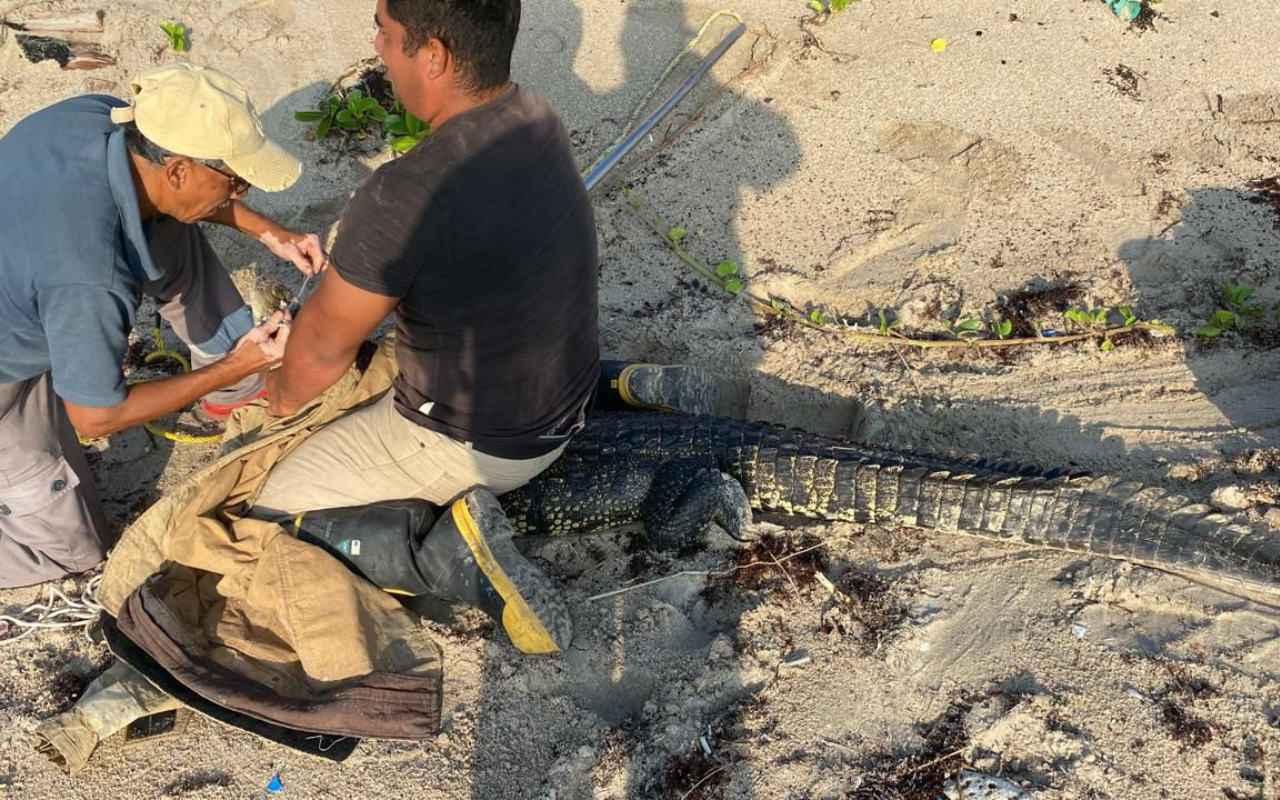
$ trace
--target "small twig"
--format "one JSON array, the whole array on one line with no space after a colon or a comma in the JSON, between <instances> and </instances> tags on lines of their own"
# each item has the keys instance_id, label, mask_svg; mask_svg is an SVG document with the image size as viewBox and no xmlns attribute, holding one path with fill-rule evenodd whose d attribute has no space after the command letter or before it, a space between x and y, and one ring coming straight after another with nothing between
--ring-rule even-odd
<instances>
[{"instance_id":1,"label":"small twig","mask_svg":"<svg viewBox=\"0 0 1280 800\"><path fill-rule=\"evenodd\" d=\"M727 570L718 571L698 570L687 570L636 584L587 597L587 603L616 596L676 578L687 576L724 577L741 570L762 566L776 565L780 567L785 562L817 549L830 546L835 543L851 541L848 537L836 537L787 555L780 560L770 554L773 559L772 563L764 561L757 561L749 564L739 565Z\"/></svg>"},{"instance_id":2,"label":"small twig","mask_svg":"<svg viewBox=\"0 0 1280 800\"><path fill-rule=\"evenodd\" d=\"M654 579L638 584L613 590L588 597L586 602L591 602L619 595L684 576L703 576L708 577L717 574L706 570L686 570L680 572Z\"/></svg>"},{"instance_id":3,"label":"small twig","mask_svg":"<svg viewBox=\"0 0 1280 800\"><path fill-rule=\"evenodd\" d=\"M718 773L724 770L728 765L723 765L709 772L686 792L681 796L681 800L685 800L700 786L713 776Z\"/></svg>"},{"instance_id":4,"label":"small twig","mask_svg":"<svg viewBox=\"0 0 1280 800\"><path fill-rule=\"evenodd\" d=\"M930 761L907 770L906 774L911 774L925 769L938 763L962 754L968 747L961 748L942 756L940 756Z\"/></svg>"},{"instance_id":5,"label":"small twig","mask_svg":"<svg viewBox=\"0 0 1280 800\"><path fill-rule=\"evenodd\" d=\"M799 586L772 551L769 551L769 555L773 563L784 576L795 591L799 592Z\"/></svg>"}]
</instances>

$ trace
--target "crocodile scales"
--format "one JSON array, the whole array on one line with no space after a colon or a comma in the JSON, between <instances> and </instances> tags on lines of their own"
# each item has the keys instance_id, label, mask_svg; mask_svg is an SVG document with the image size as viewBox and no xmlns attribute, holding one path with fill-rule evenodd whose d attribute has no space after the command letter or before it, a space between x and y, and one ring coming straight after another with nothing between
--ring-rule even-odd
<instances>
[{"instance_id":1,"label":"crocodile scales","mask_svg":"<svg viewBox=\"0 0 1280 800\"><path fill-rule=\"evenodd\" d=\"M504 508L519 533L547 535L582 533L642 522L655 546L671 549L696 543L708 524L716 522L732 535L740 536L753 510L824 520L888 523L1118 559L1160 569L1256 599L1280 602L1280 537L1160 489L1111 477L1068 472L1027 470L1011 464L912 453L854 443L770 424L717 417L643 413L596 413L559 459L531 483L502 497Z\"/></svg>"}]
</instances>

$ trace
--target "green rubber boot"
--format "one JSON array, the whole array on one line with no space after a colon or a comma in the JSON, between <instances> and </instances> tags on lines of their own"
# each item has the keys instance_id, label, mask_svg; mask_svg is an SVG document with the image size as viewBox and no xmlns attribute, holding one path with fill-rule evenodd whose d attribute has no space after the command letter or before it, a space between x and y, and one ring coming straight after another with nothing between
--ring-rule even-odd
<instances>
[{"instance_id":1,"label":"green rubber boot","mask_svg":"<svg viewBox=\"0 0 1280 800\"><path fill-rule=\"evenodd\" d=\"M715 379L703 369L688 365L662 365L621 361L602 361L600 378L596 407L605 410L643 409L694 414L715 414L718 408L720 399L719 386Z\"/></svg>"}]
</instances>

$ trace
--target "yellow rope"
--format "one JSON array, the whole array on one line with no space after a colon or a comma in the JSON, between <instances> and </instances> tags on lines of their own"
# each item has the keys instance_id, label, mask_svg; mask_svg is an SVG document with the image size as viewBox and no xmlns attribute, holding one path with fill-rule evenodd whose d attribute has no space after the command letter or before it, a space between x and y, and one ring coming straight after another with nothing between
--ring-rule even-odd
<instances>
[{"instance_id":1,"label":"yellow rope","mask_svg":"<svg viewBox=\"0 0 1280 800\"><path fill-rule=\"evenodd\" d=\"M148 421L143 424L144 429L152 434L174 442L185 444L201 444L214 443L221 440L223 434L193 434L175 430L165 430L153 421ZM158 316L152 332L155 349L144 357L144 364L150 364L161 359L171 359L179 365L182 372L190 372L190 364L187 358L179 352L166 349ZM88 440L77 434L78 441L82 444L86 444ZM130 384L139 382L134 380Z\"/></svg>"},{"instance_id":2,"label":"yellow rope","mask_svg":"<svg viewBox=\"0 0 1280 800\"><path fill-rule=\"evenodd\" d=\"M217 442L222 438L222 434L191 434L176 430L172 431L161 428L153 421L144 422L144 429L153 434L174 442L189 444L201 444ZM152 331L155 344L155 350L145 356L144 363L149 364L157 360L167 358L176 361L184 373L190 371L190 363L182 354L166 348L164 342L158 317Z\"/></svg>"}]
</instances>

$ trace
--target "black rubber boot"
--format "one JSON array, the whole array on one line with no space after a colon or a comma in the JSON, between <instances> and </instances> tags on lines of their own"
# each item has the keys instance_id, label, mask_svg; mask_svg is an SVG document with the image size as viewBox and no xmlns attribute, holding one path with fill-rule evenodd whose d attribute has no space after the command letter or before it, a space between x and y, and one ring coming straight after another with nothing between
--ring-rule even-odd
<instances>
[{"instance_id":1,"label":"black rubber boot","mask_svg":"<svg viewBox=\"0 0 1280 800\"><path fill-rule=\"evenodd\" d=\"M452 504L418 546L414 555L416 566L431 594L453 602L477 607L501 624L513 644L526 654L549 654L565 650L572 638L572 622L567 608L551 580L520 553L512 542L513 530L497 498L486 489L476 488Z\"/></svg>"},{"instance_id":2,"label":"black rubber boot","mask_svg":"<svg viewBox=\"0 0 1280 800\"><path fill-rule=\"evenodd\" d=\"M572 638L572 625L568 610L550 579L521 555L512 542L513 531L499 503L490 491L478 487L442 511L423 500L387 501L360 507L316 510L280 522L303 540L323 547L356 573L389 592L411 598L429 596L478 608L502 625L515 647L530 655L561 652ZM405 604L414 609L419 606L411 600Z\"/></svg>"},{"instance_id":3,"label":"black rubber boot","mask_svg":"<svg viewBox=\"0 0 1280 800\"><path fill-rule=\"evenodd\" d=\"M416 551L437 520L437 507L423 500L407 499L382 502L365 506L317 510L280 520L282 526L302 540L322 547L347 565L350 569L388 592L412 597L428 593L431 589L418 570L415 560Z\"/></svg>"},{"instance_id":4,"label":"black rubber boot","mask_svg":"<svg viewBox=\"0 0 1280 800\"><path fill-rule=\"evenodd\" d=\"M644 409L699 414L715 414L719 405L719 386L711 375L700 368L687 365L662 365L621 361L601 361L601 373L595 408L604 410Z\"/></svg>"}]
</instances>

